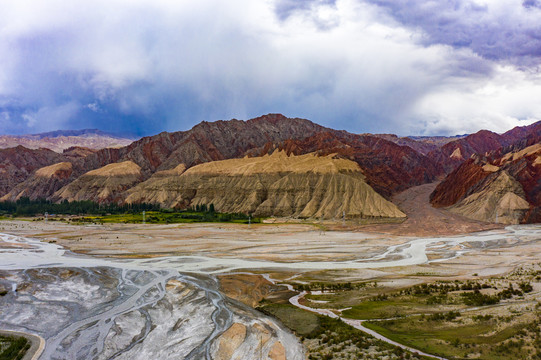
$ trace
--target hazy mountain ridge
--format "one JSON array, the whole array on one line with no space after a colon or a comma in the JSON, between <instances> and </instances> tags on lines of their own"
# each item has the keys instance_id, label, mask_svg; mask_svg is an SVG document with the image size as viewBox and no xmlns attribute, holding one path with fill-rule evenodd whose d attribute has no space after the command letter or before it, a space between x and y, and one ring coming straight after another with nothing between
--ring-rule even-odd
<instances>
[{"instance_id":1,"label":"hazy mountain ridge","mask_svg":"<svg viewBox=\"0 0 541 360\"><path fill-rule=\"evenodd\" d=\"M133 140L132 138L119 136L96 129L85 129L81 130L60 130L38 134L18 135L0 135L0 149L15 147L20 145L30 149L46 148L54 151L60 153L69 148L74 147L81 147L98 150L103 148L114 147L122 147L130 144Z\"/></svg>"}]
</instances>

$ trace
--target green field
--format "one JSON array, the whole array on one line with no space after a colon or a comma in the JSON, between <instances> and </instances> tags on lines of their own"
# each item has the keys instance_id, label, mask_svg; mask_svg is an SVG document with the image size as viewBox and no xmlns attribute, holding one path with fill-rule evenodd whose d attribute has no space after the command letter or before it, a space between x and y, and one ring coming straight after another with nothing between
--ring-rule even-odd
<instances>
[{"instance_id":1,"label":"green field","mask_svg":"<svg viewBox=\"0 0 541 360\"><path fill-rule=\"evenodd\" d=\"M300 309L290 304L268 304L257 309L278 319L300 337L307 350L308 360L353 359L418 359L420 358L400 348L390 345L348 325L338 319L334 319Z\"/></svg>"},{"instance_id":2,"label":"green field","mask_svg":"<svg viewBox=\"0 0 541 360\"><path fill-rule=\"evenodd\" d=\"M343 316L347 318L364 320L396 317L405 316L411 314L426 313L430 313L438 311L434 305L427 303L425 298L416 298L409 297L405 298L399 298L395 299L366 301L354 306L350 309L343 312Z\"/></svg>"},{"instance_id":3,"label":"green field","mask_svg":"<svg viewBox=\"0 0 541 360\"><path fill-rule=\"evenodd\" d=\"M536 331L528 332L528 328L533 329L532 323L520 323L499 329L498 320L494 319L471 322L460 318L450 321L434 321L416 317L374 322L364 322L365 326L395 341L421 350L425 352L439 355L452 359L472 358L501 360L508 359L530 359L539 357L534 355L534 346L526 346L526 339L536 338Z\"/></svg>"},{"instance_id":4,"label":"green field","mask_svg":"<svg viewBox=\"0 0 541 360\"><path fill-rule=\"evenodd\" d=\"M184 223L215 222L246 223L261 223L261 218L250 218L244 214L220 213L216 212L186 211L177 212L157 211L148 211L145 215L145 222L152 224L167 224ZM125 214L113 214L101 216L84 216L72 218L71 222L92 223L143 223L143 213L127 213Z\"/></svg>"},{"instance_id":5,"label":"green field","mask_svg":"<svg viewBox=\"0 0 541 360\"><path fill-rule=\"evenodd\" d=\"M340 313L345 318L367 320L364 325L392 340L428 353L445 357L449 359L483 359L492 360L515 359L541 359L541 302L536 301L537 295L534 291L535 283L541 280L541 271L536 269L520 269L504 277L485 279L438 281L395 289L369 282L361 283L325 285L326 292L306 295L303 304L315 308L339 309L350 308ZM322 284L314 281L297 286L302 290L318 290Z\"/></svg>"},{"instance_id":6,"label":"green field","mask_svg":"<svg viewBox=\"0 0 541 360\"><path fill-rule=\"evenodd\" d=\"M25 337L0 336L0 360L18 360L23 358L26 352L30 347L30 343Z\"/></svg>"}]
</instances>

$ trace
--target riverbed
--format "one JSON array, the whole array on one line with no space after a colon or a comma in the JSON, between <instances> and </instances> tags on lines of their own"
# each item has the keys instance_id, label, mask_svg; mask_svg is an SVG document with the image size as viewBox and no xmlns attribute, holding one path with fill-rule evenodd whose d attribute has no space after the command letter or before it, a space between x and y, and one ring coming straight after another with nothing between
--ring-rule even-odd
<instances>
[{"instance_id":1,"label":"riverbed","mask_svg":"<svg viewBox=\"0 0 541 360\"><path fill-rule=\"evenodd\" d=\"M514 252L521 247L540 250L541 226L514 226L503 229L459 236L423 238L394 238L390 244L381 243L372 247L370 253L349 254L342 260L299 261L245 257L217 256L203 252L193 255L155 256L151 258L123 258L99 257L73 253L55 243L12 234L1 234L0 259L1 284L8 290L8 294L0 298L0 328L33 333L43 337L46 343L42 359L126 359L171 358L204 359L239 358L304 359L304 353L301 345L291 333L275 321L223 295L220 291L215 275L243 271L264 273L285 271L296 273L316 271L404 268L434 264L448 264L464 258L490 253L495 257L500 251ZM378 242L381 237L361 234L346 234L351 238L364 237L366 241ZM330 233L332 239L344 234Z\"/></svg>"}]
</instances>

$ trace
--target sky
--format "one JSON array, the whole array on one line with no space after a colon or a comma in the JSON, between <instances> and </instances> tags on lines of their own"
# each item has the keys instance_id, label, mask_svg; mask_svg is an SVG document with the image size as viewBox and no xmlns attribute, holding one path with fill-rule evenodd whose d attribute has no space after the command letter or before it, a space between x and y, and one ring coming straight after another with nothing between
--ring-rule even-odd
<instances>
[{"instance_id":1,"label":"sky","mask_svg":"<svg viewBox=\"0 0 541 360\"><path fill-rule=\"evenodd\" d=\"M484 129L500 132L541 120L541 0L249 0L76 0L0 0L0 134L23 134L65 129L97 128L115 133L142 136L167 131L186 130L204 120L248 119L269 113L309 119L322 125L357 133L393 133L401 135L449 135L469 133Z\"/></svg>"}]
</instances>

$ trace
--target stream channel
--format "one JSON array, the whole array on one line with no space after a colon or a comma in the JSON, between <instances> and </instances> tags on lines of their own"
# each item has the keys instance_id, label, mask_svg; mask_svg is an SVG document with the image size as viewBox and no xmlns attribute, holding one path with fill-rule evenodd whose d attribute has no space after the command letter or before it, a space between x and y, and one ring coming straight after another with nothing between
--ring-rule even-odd
<instances>
[{"instance_id":1,"label":"stream channel","mask_svg":"<svg viewBox=\"0 0 541 360\"><path fill-rule=\"evenodd\" d=\"M43 337L47 343L40 359L223 359L228 358L250 359L285 358L289 360L305 359L303 347L292 333L274 320L238 302L225 297L220 291L215 275L246 271L282 270L303 272L327 269L370 269L423 264L434 261L445 261L479 249L494 248L509 243L536 241L541 239L541 226L512 226L505 229L461 236L429 238L404 238L404 243L388 247L384 252L366 259L342 261L286 262L194 256L173 256L139 259L98 258L73 253L55 244L8 234L0 234L0 284L9 292L0 298L0 328L31 333ZM352 325L363 330L361 322ZM427 254L437 254L432 261ZM482 243L475 246L464 246L472 243Z\"/></svg>"}]
</instances>

